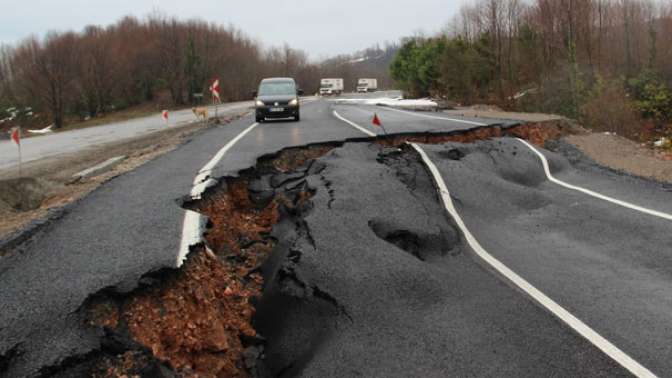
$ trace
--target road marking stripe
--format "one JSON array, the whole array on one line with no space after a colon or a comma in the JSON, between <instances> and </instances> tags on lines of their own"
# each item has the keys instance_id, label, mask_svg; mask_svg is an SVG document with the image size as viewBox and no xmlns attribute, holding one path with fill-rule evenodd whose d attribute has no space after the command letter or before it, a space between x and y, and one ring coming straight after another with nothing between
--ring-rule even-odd
<instances>
[{"instance_id":1,"label":"road marking stripe","mask_svg":"<svg viewBox=\"0 0 672 378\"><path fill-rule=\"evenodd\" d=\"M200 213L189 210L187 210L184 217L181 241L176 261L176 266L179 267L183 264L189 252L190 246L200 243L202 238L202 231L205 224L205 217ZM193 187L191 193L192 198L199 198L206 188L214 183L214 180L209 180L209 176L213 169L230 149L242 138L259 124L255 123L245 129L218 151L210 161L200 170L193 183Z\"/></svg>"},{"instance_id":2,"label":"road marking stripe","mask_svg":"<svg viewBox=\"0 0 672 378\"><path fill-rule=\"evenodd\" d=\"M594 345L633 374L639 377L656 377L653 373L629 356L558 304L487 252L479 243L466 226L454 206L446 185L438 169L419 145L411 142L411 145L420 155L433 177L445 207L463 233L468 243L477 255L515 285L525 292L542 306L559 318Z\"/></svg>"},{"instance_id":3,"label":"road marking stripe","mask_svg":"<svg viewBox=\"0 0 672 378\"><path fill-rule=\"evenodd\" d=\"M334 116L353 127L366 134L370 136L376 136L378 135L370 131L343 117L334 110L333 112Z\"/></svg>"},{"instance_id":4,"label":"road marking stripe","mask_svg":"<svg viewBox=\"0 0 672 378\"><path fill-rule=\"evenodd\" d=\"M387 110L394 111L420 117L448 121L463 123L468 124L479 126L489 126L489 124L478 122L451 118L434 116L425 114L421 114L416 112L411 112L399 109L388 107L382 106L381 109L385 109Z\"/></svg>"},{"instance_id":5,"label":"road marking stripe","mask_svg":"<svg viewBox=\"0 0 672 378\"><path fill-rule=\"evenodd\" d=\"M627 208L672 221L672 214L670 214L654 210L643 207L611 197L598 193L588 189L573 185L557 179L551 174L549 164L545 156L533 146L525 140L519 138L515 138L519 141L531 149L541 160L545 174L550 181L569 189L581 192L589 195L618 205Z\"/></svg>"}]
</instances>

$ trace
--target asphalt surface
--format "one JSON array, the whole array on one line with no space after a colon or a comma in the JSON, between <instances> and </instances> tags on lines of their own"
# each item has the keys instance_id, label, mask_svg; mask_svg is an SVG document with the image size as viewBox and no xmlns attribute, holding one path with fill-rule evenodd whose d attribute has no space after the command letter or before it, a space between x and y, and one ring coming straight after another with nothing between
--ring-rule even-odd
<instances>
[{"instance_id":1,"label":"asphalt surface","mask_svg":"<svg viewBox=\"0 0 672 378\"><path fill-rule=\"evenodd\" d=\"M431 179L415 154L381 153L380 147L360 143L346 145L319 160L327 167L309 180L310 186L317 189L313 209L305 219L307 232L288 236L287 249L293 252L271 285L260 305L257 328L266 339L266 362L271 376L341 377L346 376L408 377L483 376L495 377L548 376L621 376L627 374L610 359L475 261L460 234L439 203Z\"/></svg>"},{"instance_id":2,"label":"asphalt surface","mask_svg":"<svg viewBox=\"0 0 672 378\"><path fill-rule=\"evenodd\" d=\"M106 144L144 136L152 133L186 125L195 121L196 119L191 109L169 111L169 122L165 123L159 111L154 115L92 127L37 136L25 139L22 144L22 162L29 162L46 158L57 158L62 155L74 153ZM18 164L17 146L10 140L0 140L0 170L10 168ZM220 113L246 109L252 107L252 101L221 104L217 108ZM214 116L214 107L210 107L210 116Z\"/></svg>"},{"instance_id":3,"label":"asphalt surface","mask_svg":"<svg viewBox=\"0 0 672 378\"><path fill-rule=\"evenodd\" d=\"M567 189L546 180L539 159L518 141L511 138L468 145L423 146L446 179L446 183L466 224L486 250L653 372L663 375L672 370L670 338L672 334L672 295L671 263L672 222L632 210ZM672 193L663 186L653 182L615 173L597 166L586 160L572 166L563 156L546 151L554 176L561 180L663 212L672 213ZM467 155L458 161L440 157L455 147Z\"/></svg>"},{"instance_id":4,"label":"asphalt surface","mask_svg":"<svg viewBox=\"0 0 672 378\"><path fill-rule=\"evenodd\" d=\"M302 250L297 279L310 282L312 300L289 293L286 282L273 282L259 308L258 327L268 340L267 371L289 375L445 376L450 375L521 376L557 375L608 376L625 374L618 365L498 277L473 256L440 205L428 176L419 162L405 155L380 159L379 150L367 143L349 143L322 159L328 167L309 184L317 189L314 208L305 220L311 236L285 234L286 244L297 244ZM526 159L521 146L518 155L475 153L457 162L441 151L447 147L425 147L441 169L471 230L498 257L624 350L658 373L671 370L664 356L669 356L669 272L670 224L635 214L555 187L543 179L540 162ZM101 186L0 261L0 358L0 376L27 376L99 347L100 334L82 326L79 310L89 296L107 287L123 293L136 287L142 274L174 265L180 241L184 211L176 201L190 192L196 175L218 150L254 122L251 117L200 132L179 148ZM228 151L210 174L217 179L253 166L258 158L287 147L367 137L363 132L334 117L334 111L374 133L383 132L369 123L376 111L389 132L452 131L499 124L498 120L448 117L434 113L404 113L378 107L337 104L320 99L303 105L301 122L270 122L257 125ZM556 156L550 161L558 176L626 199L644 197L639 204L668 208L670 194L653 183L616 174L576 159L569 163Z\"/></svg>"}]
</instances>

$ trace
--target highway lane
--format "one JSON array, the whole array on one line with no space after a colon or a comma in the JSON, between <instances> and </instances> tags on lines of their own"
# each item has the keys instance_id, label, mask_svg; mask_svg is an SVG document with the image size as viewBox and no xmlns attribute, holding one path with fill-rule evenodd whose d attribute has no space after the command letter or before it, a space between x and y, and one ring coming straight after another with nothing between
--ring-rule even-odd
<instances>
[{"instance_id":1,"label":"highway lane","mask_svg":"<svg viewBox=\"0 0 672 378\"><path fill-rule=\"evenodd\" d=\"M618 366L515 291L502 284L467 257L438 260L432 268L409 262L405 253L388 262L390 245L371 234L367 220L387 218L402 225L427 224L451 232L437 203L408 192L375 158L377 152L359 147L346 149L353 156L334 162L334 171L313 183L318 189L317 210L308 220L321 249L307 260L315 264L319 284L344 303L354 320L377 327L378 333L355 327L337 336L325 351L348 355L335 362L328 352L315 360L317 371L332 367L330 360L343 368L349 363L371 373L376 366L392 375L404 373L400 362L413 363L407 358L418 357L430 365L417 371L433 375L446 372L521 375L551 371L583 373L587 375L622 375ZM133 289L142 273L173 265L180 241L184 212L174 201L190 192L194 177L220 148L252 125L251 117L199 133L181 147L106 184L70 208L68 212L0 262L0 304L0 356L18 343L21 353L8 372L19 377L71 355L85 353L96 348L101 336L83 327L75 314L89 294L114 285L119 292ZM374 130L367 121L370 107L342 106L320 100L303 105L301 122L269 122L255 126L223 156L211 173L213 177L231 176L253 165L258 157L291 146L361 137L366 135L333 116L334 109L362 121L362 126ZM388 110L383 121L390 122L394 132L439 130L446 131L477 126L472 124L418 117ZM332 215L325 181L330 181L340 195L332 205L345 207ZM357 350L356 344L379 345L386 349ZM372 256L361 255L362 260L349 258L354 251ZM396 279L411 285L409 291L395 283ZM389 367L371 363L383 357ZM381 266L367 272L360 264ZM400 289L404 293L402 306L396 301ZM425 180L422 193L434 191ZM427 349L418 348L424 340L432 340ZM443 350L456 351L454 355L441 356ZM280 349L277 359L290 358ZM391 342L394 352L385 357ZM428 309L418 309L416 300ZM441 323L447 318L459 321ZM369 304L379 292L381 297ZM439 340L449 334L448 342ZM417 325L419 319L431 319ZM451 361L458 367L451 371ZM457 277L445 283L446 277ZM341 254L348 245L348 254ZM420 279L430 274L426 282Z\"/></svg>"},{"instance_id":2,"label":"highway lane","mask_svg":"<svg viewBox=\"0 0 672 378\"><path fill-rule=\"evenodd\" d=\"M177 149L107 183L82 200L72 205L62 217L45 227L31 239L0 260L0 302L4 307L0 315L0 356L20 342L23 352L11 375L22 376L71 354L85 353L97 347L98 337L93 331L83 329L73 316L88 296L106 287L114 287L121 292L133 289L142 275L152 270L174 266L181 239L184 211L175 201L191 192L194 177L221 147L253 123L252 116L228 124L199 132ZM334 119L328 110L330 105L322 100L304 105L302 114L307 120L298 123L278 122L263 124L257 133L249 135L243 144L247 147L238 150L240 155L226 161L227 168L217 168L213 176L229 175L254 164L256 158L291 144L300 145L308 143L362 136L350 127Z\"/></svg>"},{"instance_id":3,"label":"highway lane","mask_svg":"<svg viewBox=\"0 0 672 378\"><path fill-rule=\"evenodd\" d=\"M394 109L386 107L367 105L343 105L336 102L333 107L337 114L378 135L384 135L383 128L372 125L373 115L377 114L382 123L385 130L389 133L422 132L446 132L498 125L513 125L518 123L514 121L468 117L450 117L438 112L418 112Z\"/></svg>"},{"instance_id":4,"label":"highway lane","mask_svg":"<svg viewBox=\"0 0 672 378\"><path fill-rule=\"evenodd\" d=\"M512 138L469 145L448 144L441 146L422 146L444 177L458 212L481 245L496 258L644 366L661 375L672 370L670 338L672 334L672 276L670 248L672 244L672 221L636 211L577 192L547 181L538 157L519 141ZM669 208L672 194L657 183L614 173L596 166L582 169L571 165L560 155L544 151L556 176L596 190L604 189L611 195L634 200L640 206L660 204L655 210ZM459 161L446 158L446 152L456 148L465 155Z\"/></svg>"},{"instance_id":5,"label":"highway lane","mask_svg":"<svg viewBox=\"0 0 672 378\"><path fill-rule=\"evenodd\" d=\"M120 122L109 123L104 125L37 136L25 139L22 145L22 159L24 163L46 158L54 158L61 155L77 152L105 144L139 137L170 128L181 127L197 120L190 109L170 111L168 125L162 118L160 111L153 115ZM16 146L9 140L0 140L0 170L6 169L18 164ZM245 101L218 105L218 110L220 115L227 113L242 111L252 106L252 101ZM214 105L210 109L210 115L214 116Z\"/></svg>"},{"instance_id":6,"label":"highway lane","mask_svg":"<svg viewBox=\"0 0 672 378\"><path fill-rule=\"evenodd\" d=\"M335 150L319 160L326 168L308 179L309 185L317 190L310 213L305 217L305 230L280 240L281 245L288 244L282 273L269 282L259 306L256 328L267 339L265 363L272 376L340 377L344 376L421 377L468 376L517 377L560 376L629 376L616 363L519 292L505 283L474 259L455 225L440 205L430 178L414 153L405 154L366 143L351 143Z\"/></svg>"}]
</instances>

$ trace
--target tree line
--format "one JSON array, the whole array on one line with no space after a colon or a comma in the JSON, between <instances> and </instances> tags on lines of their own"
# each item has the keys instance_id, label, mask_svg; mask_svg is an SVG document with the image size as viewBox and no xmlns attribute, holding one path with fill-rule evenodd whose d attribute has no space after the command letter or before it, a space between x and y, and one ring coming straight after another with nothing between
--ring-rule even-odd
<instances>
[{"instance_id":1,"label":"tree line","mask_svg":"<svg viewBox=\"0 0 672 378\"><path fill-rule=\"evenodd\" d=\"M636 137L647 133L647 129L664 128L672 119L672 38L672 3L652 0L477 0L464 6L441 34L430 37L419 36L405 39L397 56L391 65L391 75L410 96L433 96L449 98L464 104L483 102L495 103L507 108L557 113L581 119L590 126L606 128Z\"/></svg>"},{"instance_id":2,"label":"tree line","mask_svg":"<svg viewBox=\"0 0 672 378\"><path fill-rule=\"evenodd\" d=\"M199 20L182 21L159 14L153 14L142 20L128 16L108 27L88 26L81 32L50 32L43 38L31 37L13 46L0 46L0 122L19 117L19 121L30 122L26 115L45 115L45 122L51 121L56 128L62 127L68 118L83 119L145 103L157 103L163 106L182 106L197 102L201 94L205 94L205 102L209 101L208 87L214 78L220 78L222 101L247 100L261 78L271 76L288 76L296 78L300 86L310 93L318 91L320 78L327 74L340 77L344 74L355 75L362 70L348 63L353 58L348 56L327 63L311 62L306 53L288 46L265 48L234 27L225 27ZM387 75L387 66L378 69L383 76Z\"/></svg>"}]
</instances>

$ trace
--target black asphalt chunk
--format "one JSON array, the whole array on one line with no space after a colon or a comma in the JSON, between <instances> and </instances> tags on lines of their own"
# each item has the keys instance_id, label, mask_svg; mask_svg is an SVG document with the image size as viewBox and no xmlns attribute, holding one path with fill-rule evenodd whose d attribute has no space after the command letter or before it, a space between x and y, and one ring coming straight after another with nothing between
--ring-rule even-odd
<instances>
[{"instance_id":1,"label":"black asphalt chunk","mask_svg":"<svg viewBox=\"0 0 672 378\"><path fill-rule=\"evenodd\" d=\"M672 336L672 303L668 294L672 291L672 222L622 207L558 185L547 180L539 158L518 140L506 138L469 144L422 145L441 173L452 196L461 199L454 204L467 226L487 251L641 364L655 373L663 375L672 370L672 345L668 342ZM602 168L576 154L564 155L543 151L556 178L644 206L663 211L672 205L672 194L658 183ZM445 152L455 148L471 151L460 162L444 158Z\"/></svg>"},{"instance_id":2,"label":"black asphalt chunk","mask_svg":"<svg viewBox=\"0 0 672 378\"><path fill-rule=\"evenodd\" d=\"M284 234L277 254L285 259L276 263L276 274L267 272L268 279L255 321L257 329L267 339L263 371L270 376L318 376L322 377L363 376L407 377L412 376L623 376L627 374L614 362L484 267L473 255L440 203L430 177L413 152L393 153L374 145L349 143L320 159L327 167L319 174L307 178L316 191L311 212L291 232ZM439 239L424 244L422 235L434 235ZM391 241L380 236L398 231Z\"/></svg>"}]
</instances>

